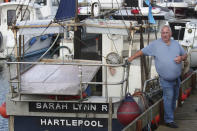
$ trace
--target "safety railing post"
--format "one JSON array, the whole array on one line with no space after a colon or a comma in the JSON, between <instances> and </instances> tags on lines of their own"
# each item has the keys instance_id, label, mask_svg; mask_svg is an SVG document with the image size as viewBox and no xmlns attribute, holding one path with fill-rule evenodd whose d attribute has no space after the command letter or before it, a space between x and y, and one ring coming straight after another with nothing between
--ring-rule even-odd
<instances>
[{"instance_id":1,"label":"safety railing post","mask_svg":"<svg viewBox=\"0 0 197 131\"><path fill-rule=\"evenodd\" d=\"M79 70L80 84L80 98L82 101L83 97L83 92L82 85L83 87L82 82L82 66L78 66Z\"/></svg>"},{"instance_id":2,"label":"safety railing post","mask_svg":"<svg viewBox=\"0 0 197 131\"><path fill-rule=\"evenodd\" d=\"M113 107L112 102L112 97L109 97L109 110L108 115L109 113L108 122L108 131L112 131L112 114L113 116L112 107Z\"/></svg>"}]
</instances>

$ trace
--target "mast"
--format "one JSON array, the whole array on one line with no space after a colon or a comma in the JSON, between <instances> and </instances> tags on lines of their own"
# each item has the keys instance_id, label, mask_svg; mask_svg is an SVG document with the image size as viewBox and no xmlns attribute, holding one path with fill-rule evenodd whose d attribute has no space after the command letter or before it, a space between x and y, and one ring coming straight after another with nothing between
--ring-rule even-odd
<instances>
[{"instance_id":1,"label":"mast","mask_svg":"<svg viewBox=\"0 0 197 131\"><path fill-rule=\"evenodd\" d=\"M74 55L74 59L78 59L81 58L81 28L77 26L76 28L78 29L74 30L74 53L75 51ZM75 23L78 23L80 21L78 17L78 0L76 0L76 8L75 19Z\"/></svg>"},{"instance_id":2,"label":"mast","mask_svg":"<svg viewBox=\"0 0 197 131\"><path fill-rule=\"evenodd\" d=\"M75 0L76 4L76 7L75 11L76 9L75 14L75 23L79 22L78 15L78 0Z\"/></svg>"}]
</instances>

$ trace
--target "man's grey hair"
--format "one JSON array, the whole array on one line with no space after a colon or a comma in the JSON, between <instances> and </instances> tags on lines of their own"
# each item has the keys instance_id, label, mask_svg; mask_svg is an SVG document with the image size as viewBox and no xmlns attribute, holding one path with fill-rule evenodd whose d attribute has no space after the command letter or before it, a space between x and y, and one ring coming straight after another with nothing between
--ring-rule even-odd
<instances>
[{"instance_id":1,"label":"man's grey hair","mask_svg":"<svg viewBox=\"0 0 197 131\"><path fill-rule=\"evenodd\" d=\"M161 33L163 29L164 28L168 28L172 34L172 32L171 27L168 25L163 25L160 31Z\"/></svg>"}]
</instances>

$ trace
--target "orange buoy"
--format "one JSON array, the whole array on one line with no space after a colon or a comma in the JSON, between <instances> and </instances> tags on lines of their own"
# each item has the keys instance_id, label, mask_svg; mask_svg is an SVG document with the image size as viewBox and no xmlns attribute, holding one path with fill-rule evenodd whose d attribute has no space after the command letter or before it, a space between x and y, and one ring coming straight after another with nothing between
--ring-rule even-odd
<instances>
[{"instance_id":1,"label":"orange buoy","mask_svg":"<svg viewBox=\"0 0 197 131\"><path fill-rule=\"evenodd\" d=\"M141 112L140 113L140 109L139 107L130 94L128 94L123 102L122 102L117 111L117 118L121 124L123 124L125 126L129 124L131 122L137 117L139 116Z\"/></svg>"},{"instance_id":2,"label":"orange buoy","mask_svg":"<svg viewBox=\"0 0 197 131\"><path fill-rule=\"evenodd\" d=\"M7 2L10 2L10 0L4 0L5 4Z\"/></svg>"},{"instance_id":3,"label":"orange buoy","mask_svg":"<svg viewBox=\"0 0 197 131\"><path fill-rule=\"evenodd\" d=\"M160 121L160 115L158 115L160 114L156 115L155 120L158 125Z\"/></svg>"},{"instance_id":4,"label":"orange buoy","mask_svg":"<svg viewBox=\"0 0 197 131\"><path fill-rule=\"evenodd\" d=\"M183 92L181 96L181 100L183 101L187 98L187 94Z\"/></svg>"},{"instance_id":5,"label":"orange buoy","mask_svg":"<svg viewBox=\"0 0 197 131\"><path fill-rule=\"evenodd\" d=\"M1 105L0 109L0 113L2 117L7 118L9 117L6 112L6 103L5 102Z\"/></svg>"}]
</instances>

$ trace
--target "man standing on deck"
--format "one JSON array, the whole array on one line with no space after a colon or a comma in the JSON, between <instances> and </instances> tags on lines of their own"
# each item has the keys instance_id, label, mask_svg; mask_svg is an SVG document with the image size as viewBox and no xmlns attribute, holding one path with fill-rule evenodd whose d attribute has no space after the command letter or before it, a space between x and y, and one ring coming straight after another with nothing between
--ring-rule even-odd
<instances>
[{"instance_id":1,"label":"man standing on deck","mask_svg":"<svg viewBox=\"0 0 197 131\"><path fill-rule=\"evenodd\" d=\"M174 121L174 113L176 106L176 100L178 99L180 83L180 78L182 65L182 61L186 60L187 56L187 55L184 50L181 46L177 41L171 39L172 34L171 29L168 25L164 25L161 30L161 38L152 42L147 46L141 50L137 52L132 56L128 58L128 62L130 62L134 60L134 59L143 55L154 56L156 70L159 75L160 84L163 90L164 110L164 120L166 124L166 126L173 128L178 128L178 127Z\"/></svg>"}]
</instances>

